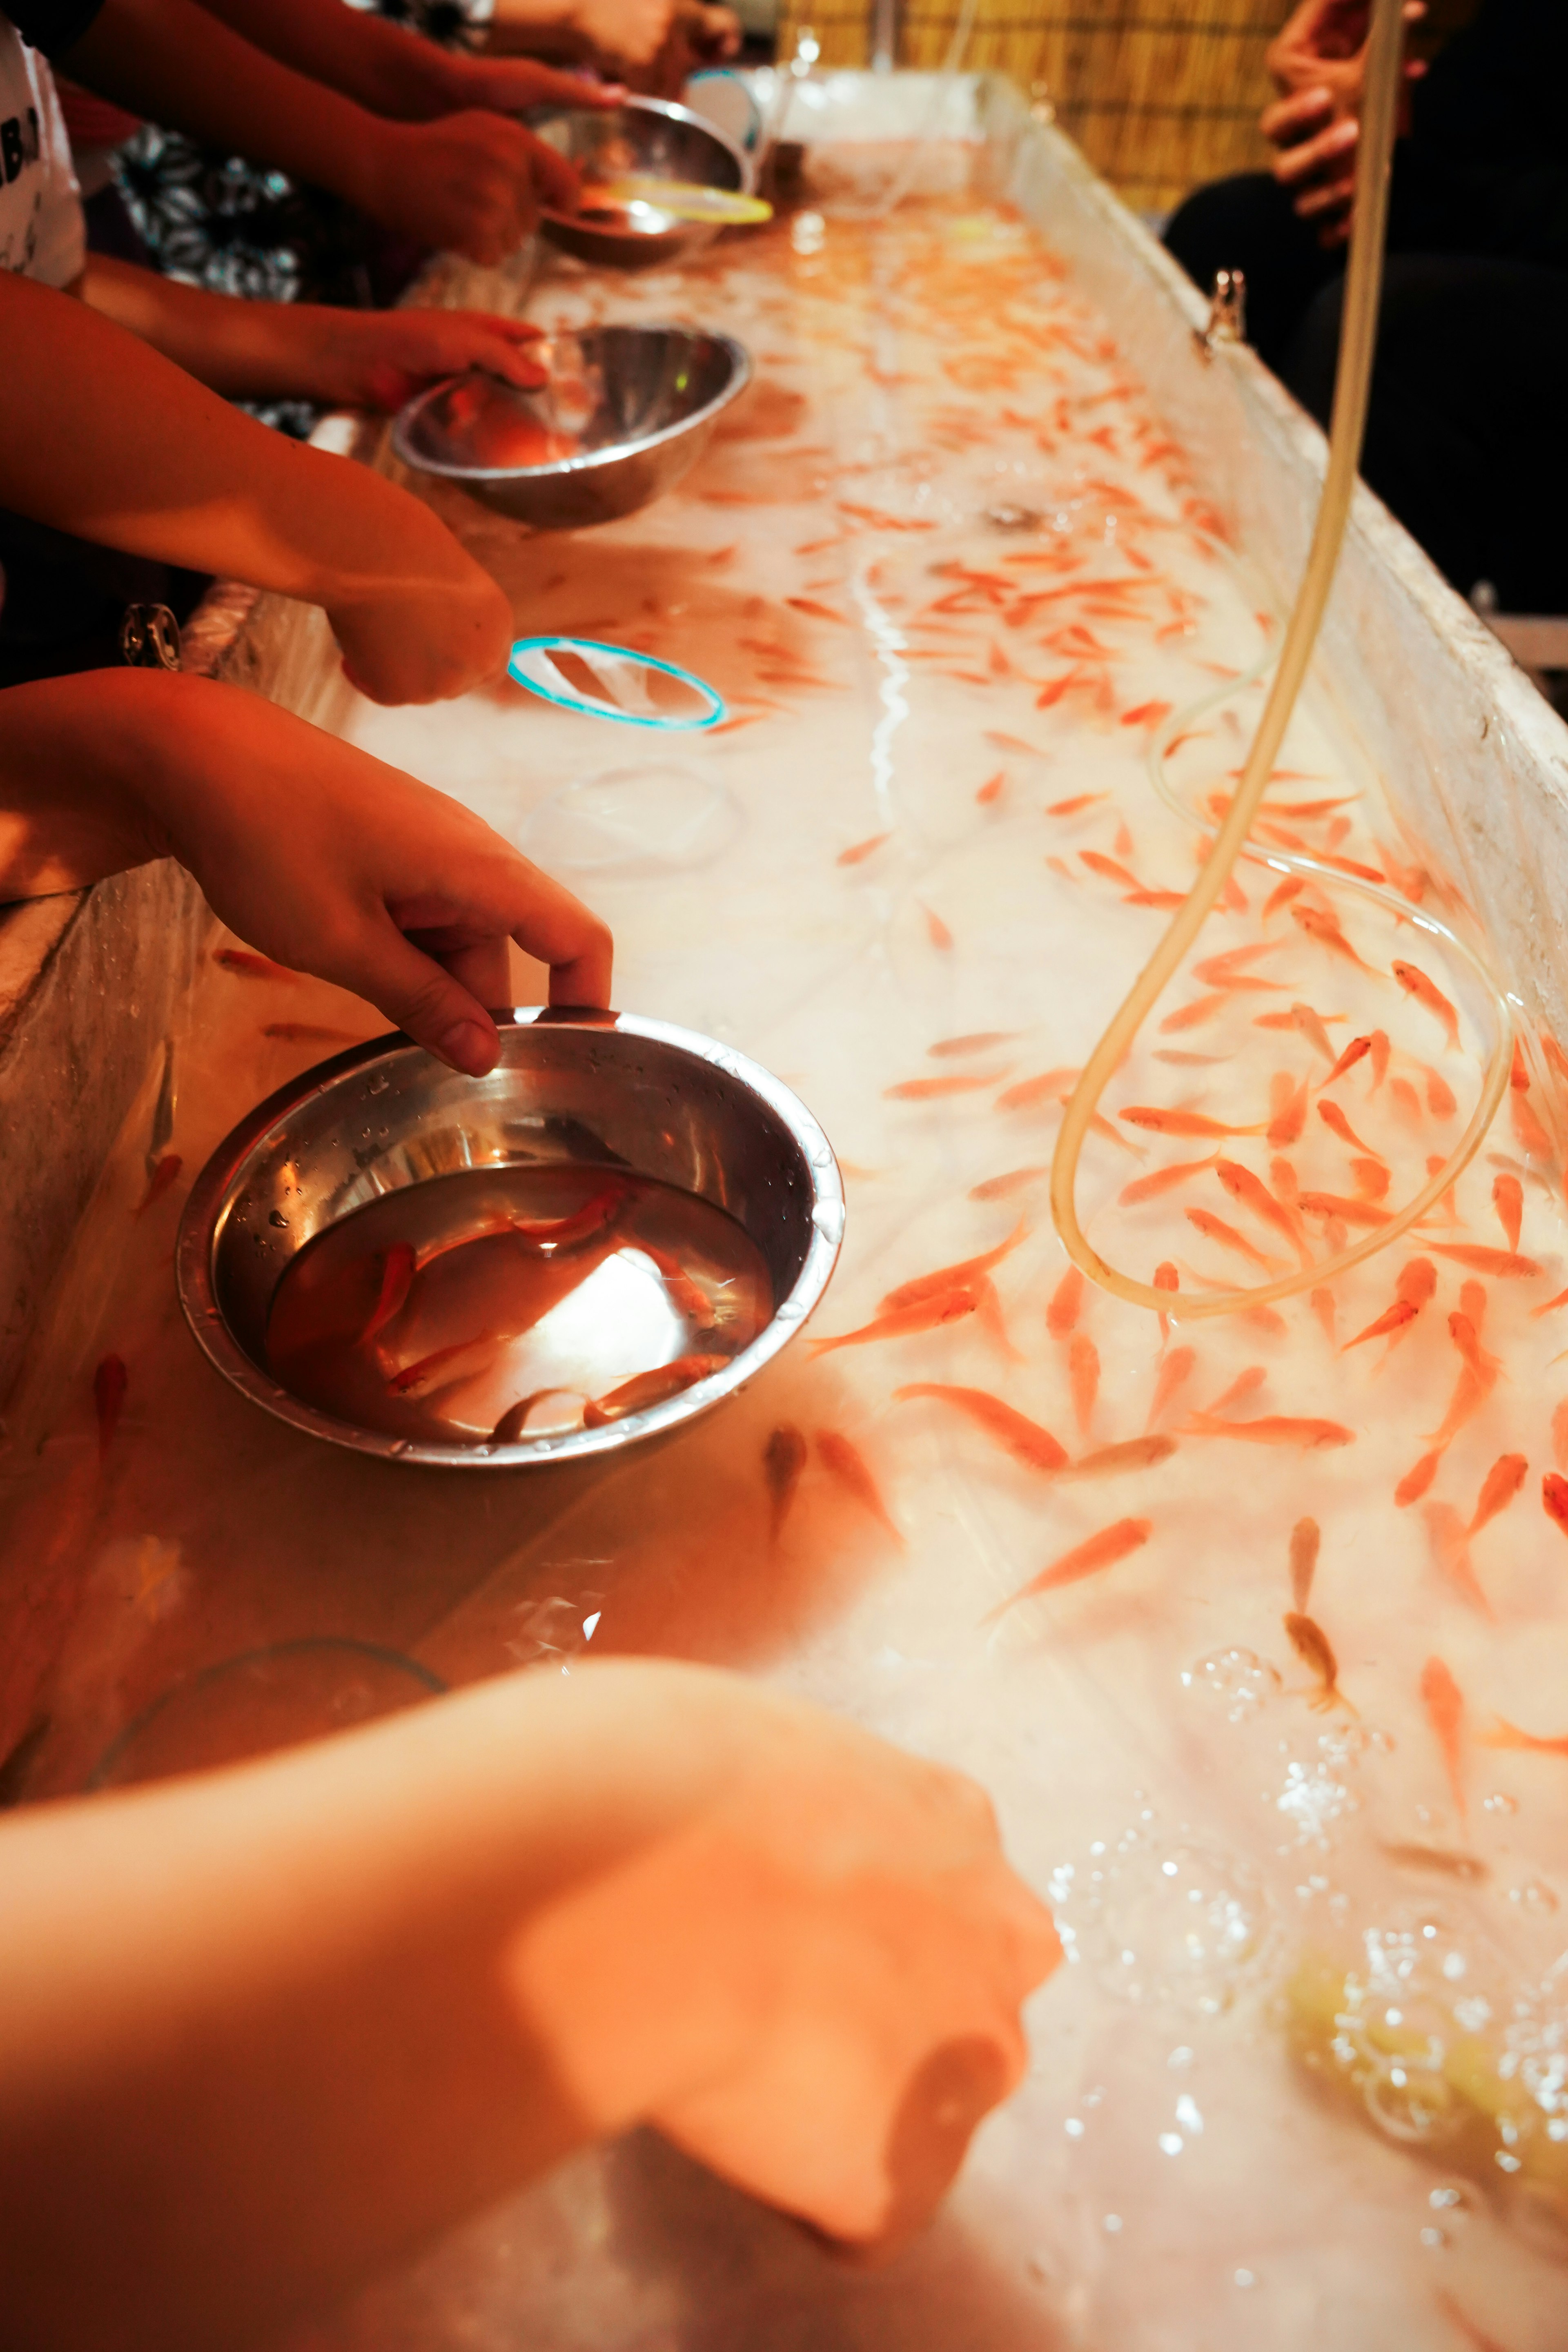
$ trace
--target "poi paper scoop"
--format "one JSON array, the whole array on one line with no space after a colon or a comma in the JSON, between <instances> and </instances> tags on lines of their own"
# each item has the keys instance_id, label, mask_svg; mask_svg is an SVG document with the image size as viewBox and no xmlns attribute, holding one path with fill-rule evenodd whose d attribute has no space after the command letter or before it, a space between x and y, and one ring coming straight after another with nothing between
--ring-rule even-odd
<instances>
[{"instance_id":1,"label":"poi paper scoop","mask_svg":"<svg viewBox=\"0 0 1568 2352\"><path fill-rule=\"evenodd\" d=\"M569 636L542 636L516 641L512 648L508 673L515 682L555 706L591 716L668 731L703 730L718 724L725 716L725 702L710 686L686 670L634 650Z\"/></svg>"}]
</instances>

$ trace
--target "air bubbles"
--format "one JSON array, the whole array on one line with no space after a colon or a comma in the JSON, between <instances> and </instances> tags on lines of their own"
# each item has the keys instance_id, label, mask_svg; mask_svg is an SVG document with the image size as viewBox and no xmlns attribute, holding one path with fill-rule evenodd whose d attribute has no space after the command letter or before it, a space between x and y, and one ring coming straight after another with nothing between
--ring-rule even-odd
<instances>
[{"instance_id":1,"label":"air bubbles","mask_svg":"<svg viewBox=\"0 0 1568 2352\"><path fill-rule=\"evenodd\" d=\"M1426 2225L1419 2232L1419 2242L1424 2248L1434 2251L1445 2250L1450 2242L1448 2232L1436 2225Z\"/></svg>"},{"instance_id":2,"label":"air bubbles","mask_svg":"<svg viewBox=\"0 0 1568 2352\"><path fill-rule=\"evenodd\" d=\"M1546 1918L1556 1913L1560 1906L1560 1900L1554 1890L1543 1882L1531 1880L1509 1889L1509 1901L1527 1916L1537 1918Z\"/></svg>"},{"instance_id":3,"label":"air bubbles","mask_svg":"<svg viewBox=\"0 0 1568 2352\"><path fill-rule=\"evenodd\" d=\"M1142 1854L1111 1864L1103 1874L1104 1891L1086 1903L1086 1932L1098 1928L1098 1975L1105 1989L1131 2003L1166 2006L1209 2018L1228 2010L1267 1939L1262 1892L1238 1864L1197 1849L1179 1846L1163 1853L1155 1865Z\"/></svg>"},{"instance_id":4,"label":"air bubbles","mask_svg":"<svg viewBox=\"0 0 1568 2352\"><path fill-rule=\"evenodd\" d=\"M1492 1814L1513 1815L1519 1811L1518 1800L1506 1792L1497 1791L1486 1796L1482 1801L1483 1811Z\"/></svg>"},{"instance_id":5,"label":"air bubbles","mask_svg":"<svg viewBox=\"0 0 1568 2352\"><path fill-rule=\"evenodd\" d=\"M1235 1646L1212 1653L1181 1674L1183 1686L1219 1708L1231 1723L1253 1720L1281 1687L1280 1678L1274 1667L1247 1648Z\"/></svg>"}]
</instances>

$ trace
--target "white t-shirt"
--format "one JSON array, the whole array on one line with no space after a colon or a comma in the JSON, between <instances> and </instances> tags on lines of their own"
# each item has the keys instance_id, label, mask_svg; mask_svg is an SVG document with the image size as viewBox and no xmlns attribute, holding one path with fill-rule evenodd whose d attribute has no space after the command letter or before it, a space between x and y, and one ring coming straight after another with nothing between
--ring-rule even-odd
<instances>
[{"instance_id":1,"label":"white t-shirt","mask_svg":"<svg viewBox=\"0 0 1568 2352\"><path fill-rule=\"evenodd\" d=\"M26 45L8 18L0 15L0 267L61 289L79 276L85 265L85 226L68 141L48 64L39 52Z\"/></svg>"}]
</instances>

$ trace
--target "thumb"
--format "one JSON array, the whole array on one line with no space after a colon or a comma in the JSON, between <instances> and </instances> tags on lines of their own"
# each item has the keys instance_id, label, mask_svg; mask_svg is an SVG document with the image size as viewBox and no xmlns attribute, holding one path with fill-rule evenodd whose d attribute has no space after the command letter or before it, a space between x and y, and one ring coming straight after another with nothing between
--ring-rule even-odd
<instances>
[{"instance_id":1,"label":"thumb","mask_svg":"<svg viewBox=\"0 0 1568 2352\"><path fill-rule=\"evenodd\" d=\"M480 1076L493 1067L500 1050L494 1024L486 1008L448 970L416 947L387 918L365 941L353 969L341 974L341 982L366 998L416 1042L466 1076Z\"/></svg>"}]
</instances>

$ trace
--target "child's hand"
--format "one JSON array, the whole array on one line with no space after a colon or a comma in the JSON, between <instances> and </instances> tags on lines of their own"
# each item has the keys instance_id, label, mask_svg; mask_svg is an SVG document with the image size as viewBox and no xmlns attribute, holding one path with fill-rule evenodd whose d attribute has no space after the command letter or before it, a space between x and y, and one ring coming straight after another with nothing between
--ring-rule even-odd
<instances>
[{"instance_id":1,"label":"child's hand","mask_svg":"<svg viewBox=\"0 0 1568 2352\"><path fill-rule=\"evenodd\" d=\"M475 57L458 52L434 50L431 67L437 74L445 110L487 109L504 114L520 114L539 106L609 110L622 103L626 93L621 85L597 80L586 72L564 72L525 58ZM651 0L655 8L665 8L668 0Z\"/></svg>"},{"instance_id":2,"label":"child's hand","mask_svg":"<svg viewBox=\"0 0 1568 2352\"><path fill-rule=\"evenodd\" d=\"M312 397L332 404L394 413L423 385L475 366L523 390L536 389L546 381L547 370L529 353L528 346L541 338L542 330L522 320L479 312L422 309L376 312L297 307L290 313L309 341L302 369Z\"/></svg>"},{"instance_id":3,"label":"child's hand","mask_svg":"<svg viewBox=\"0 0 1568 2352\"><path fill-rule=\"evenodd\" d=\"M402 578L393 570L324 591L320 596L342 654L348 681L369 699L388 706L453 698L501 674L513 638L511 608L497 583L451 539L451 562L430 569L412 560Z\"/></svg>"},{"instance_id":4,"label":"child's hand","mask_svg":"<svg viewBox=\"0 0 1568 2352\"><path fill-rule=\"evenodd\" d=\"M557 151L517 121L494 111L472 110L415 124L377 120L362 143L356 199L374 218L427 247L455 251L480 266L496 267L511 254L533 229L541 203L567 213L576 211L580 194L579 175Z\"/></svg>"},{"instance_id":5,"label":"child's hand","mask_svg":"<svg viewBox=\"0 0 1568 2352\"><path fill-rule=\"evenodd\" d=\"M152 753L140 794L172 853L195 875L215 911L244 940L284 965L313 973L360 994L450 1066L477 1076L493 1066L499 1047L487 1007L510 1002L509 940L551 968L551 1002L603 1006L608 1003L613 944L606 926L458 803L271 706L229 688L191 678L166 680L163 708L140 697L137 722ZM138 688L161 683L136 674Z\"/></svg>"}]
</instances>

